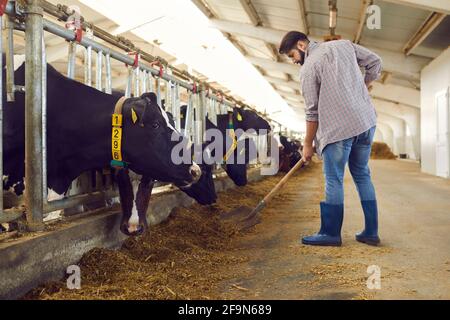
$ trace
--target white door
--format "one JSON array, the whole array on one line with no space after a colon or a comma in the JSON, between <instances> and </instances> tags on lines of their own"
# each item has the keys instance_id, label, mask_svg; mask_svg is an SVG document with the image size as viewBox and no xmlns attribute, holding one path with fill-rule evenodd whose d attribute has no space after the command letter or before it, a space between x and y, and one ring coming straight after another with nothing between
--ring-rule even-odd
<instances>
[{"instance_id":1,"label":"white door","mask_svg":"<svg viewBox=\"0 0 450 320\"><path fill-rule=\"evenodd\" d=\"M436 94L435 98L437 114L437 125L436 154L436 175L442 177L446 178L450 178L450 147L449 124L449 98L448 89Z\"/></svg>"}]
</instances>

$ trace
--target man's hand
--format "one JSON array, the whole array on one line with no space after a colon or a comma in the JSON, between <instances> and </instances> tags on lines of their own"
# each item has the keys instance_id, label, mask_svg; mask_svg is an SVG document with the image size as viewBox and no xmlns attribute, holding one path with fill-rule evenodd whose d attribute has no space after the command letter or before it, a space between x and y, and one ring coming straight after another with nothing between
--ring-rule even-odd
<instances>
[{"instance_id":1,"label":"man's hand","mask_svg":"<svg viewBox=\"0 0 450 320\"><path fill-rule=\"evenodd\" d=\"M303 147L303 156L302 160L306 163L310 162L312 157L314 154L314 149L312 145L313 144L305 144Z\"/></svg>"},{"instance_id":2,"label":"man's hand","mask_svg":"<svg viewBox=\"0 0 450 320\"><path fill-rule=\"evenodd\" d=\"M314 153L313 142L317 132L319 123L316 121L306 121L306 133L303 150L303 155L302 160L306 163L308 163L311 159Z\"/></svg>"}]
</instances>

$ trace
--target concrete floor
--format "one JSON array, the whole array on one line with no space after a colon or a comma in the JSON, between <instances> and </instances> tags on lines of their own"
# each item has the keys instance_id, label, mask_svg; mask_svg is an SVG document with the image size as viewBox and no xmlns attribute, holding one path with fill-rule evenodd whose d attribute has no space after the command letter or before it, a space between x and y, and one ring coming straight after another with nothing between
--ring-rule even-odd
<instances>
[{"instance_id":1,"label":"concrete floor","mask_svg":"<svg viewBox=\"0 0 450 320\"><path fill-rule=\"evenodd\" d=\"M450 181L421 173L418 163L396 160L373 160L371 164L373 178L378 196L380 212L380 233L382 247L370 247L354 241L354 234L362 229L363 217L355 187L347 171L345 182L345 217L343 229L343 246L339 248L302 246L299 242L300 236L316 232L320 225L318 204L323 195L323 179L320 163L294 177L263 214L263 223L240 239L236 249L237 253L248 258L248 262L236 267L236 276L221 285L223 298L242 299L450 299ZM371 290L367 288L367 268L372 265L379 266L381 273L381 290Z\"/></svg>"}]
</instances>

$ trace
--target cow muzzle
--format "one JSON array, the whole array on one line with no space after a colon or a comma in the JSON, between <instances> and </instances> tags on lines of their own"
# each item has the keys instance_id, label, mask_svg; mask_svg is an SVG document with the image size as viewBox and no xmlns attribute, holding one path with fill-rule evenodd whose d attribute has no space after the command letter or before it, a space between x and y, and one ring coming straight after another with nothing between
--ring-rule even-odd
<instances>
[{"instance_id":1,"label":"cow muzzle","mask_svg":"<svg viewBox=\"0 0 450 320\"><path fill-rule=\"evenodd\" d=\"M143 234L147 229L148 227L146 222L144 222L140 221L138 224L128 223L128 221L123 221L121 224L120 229L122 233L128 236L139 236Z\"/></svg>"},{"instance_id":2,"label":"cow muzzle","mask_svg":"<svg viewBox=\"0 0 450 320\"><path fill-rule=\"evenodd\" d=\"M192 177L193 181L192 183L197 183L200 178L202 174L201 168L196 164L194 163L189 169L189 171Z\"/></svg>"},{"instance_id":3,"label":"cow muzzle","mask_svg":"<svg viewBox=\"0 0 450 320\"><path fill-rule=\"evenodd\" d=\"M182 180L174 184L179 188L183 190L185 189L189 189L191 187L199 181L202 175L202 171L200 167L195 163L192 163L194 164L190 166L188 170L189 176L189 180Z\"/></svg>"}]
</instances>

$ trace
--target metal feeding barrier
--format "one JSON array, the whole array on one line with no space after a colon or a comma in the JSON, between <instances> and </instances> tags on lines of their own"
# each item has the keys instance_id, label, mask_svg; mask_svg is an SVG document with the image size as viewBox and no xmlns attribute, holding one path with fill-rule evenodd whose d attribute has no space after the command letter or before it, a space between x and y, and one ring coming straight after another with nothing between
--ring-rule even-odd
<instances>
[{"instance_id":1,"label":"metal feeding barrier","mask_svg":"<svg viewBox=\"0 0 450 320\"><path fill-rule=\"evenodd\" d=\"M25 155L25 207L15 208L3 210L3 196L0 197L0 223L15 221L26 213L27 228L31 231L42 230L44 214L97 201L103 201L118 196L117 192L111 190L94 192L66 197L60 200L48 201L47 187L46 130L47 125L46 90L46 53L44 31L62 38L68 41L68 59L67 76L74 79L76 75L77 49L84 49L84 83L89 86L93 86L93 55L96 54L95 71L95 88L108 93L112 93L112 59L125 64L128 69L128 76L125 93L127 97L140 95L145 92L156 92L159 104L162 104L162 88L163 82L165 87L165 109L173 114L176 128L196 143L202 144L205 131L205 118L207 114L213 123L217 123L217 114L222 114L237 106L254 110L248 105L218 91L210 92L209 87L187 72L176 69L160 58L154 57L134 46L129 40L114 36L103 30L84 21L83 17L79 16L79 21L68 27L64 27L44 18L44 12L62 21L68 21L71 13L63 6L55 6L45 1L38 0L10 1L0 0L0 25L5 28L6 42L0 36L0 47L5 46L5 62L0 54L0 70L6 62L6 80L0 75L0 91L6 85L6 97L8 102L14 101L15 92L25 92ZM25 31L25 60L26 66L25 87L16 86L14 82L14 30ZM186 90L188 98L184 130L181 130L180 103L181 90ZM0 175L3 176L3 148L2 143L3 99L0 103ZM111 47L95 41L94 37L103 41ZM257 113L272 123L276 123L258 112ZM3 194L3 184L0 184L0 193Z\"/></svg>"}]
</instances>

